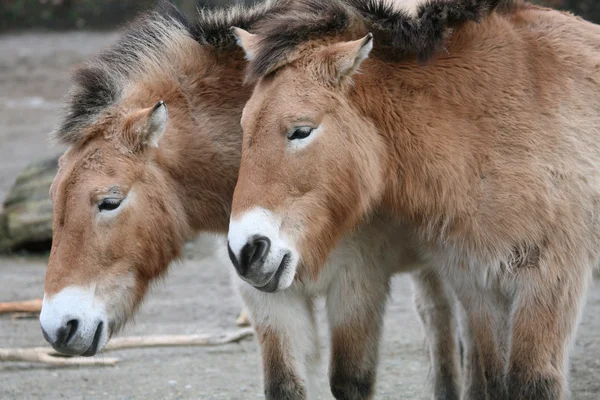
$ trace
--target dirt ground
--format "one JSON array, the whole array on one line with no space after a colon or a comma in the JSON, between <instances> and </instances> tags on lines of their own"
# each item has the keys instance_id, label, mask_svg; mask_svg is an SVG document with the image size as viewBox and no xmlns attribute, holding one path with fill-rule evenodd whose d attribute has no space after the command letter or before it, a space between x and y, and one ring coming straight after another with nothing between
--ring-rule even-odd
<instances>
[{"instance_id":1,"label":"dirt ground","mask_svg":"<svg viewBox=\"0 0 600 400\"><path fill-rule=\"evenodd\" d=\"M262 397L260 356L254 339L239 343L211 348L186 348L119 351L110 354L123 359L117 367L52 368L26 363L0 363L0 399L257 399ZM71 65L90 56L115 38L115 34L70 33L0 36L0 199L4 197L18 171L30 161L62 151L48 147L47 136L59 118L62 98L68 90L68 75ZM173 266L168 278L156 285L133 324L123 333L129 335L204 333L216 333L233 330L240 303L229 283L229 265L213 258L206 240L189 247L184 262ZM387 313L376 398L410 400L429 398L427 385L429 367L425 352L423 335L412 304L410 284L407 277L396 277ZM574 400L596 400L600 398L600 288L597 284L591 291L572 357L571 385ZM0 301L24 300L42 295L46 258L11 257L0 259ZM0 321L0 347L24 347L45 345L37 320L13 320L4 317ZM326 377L327 337L321 304L322 368L322 399L330 398Z\"/></svg>"}]
</instances>

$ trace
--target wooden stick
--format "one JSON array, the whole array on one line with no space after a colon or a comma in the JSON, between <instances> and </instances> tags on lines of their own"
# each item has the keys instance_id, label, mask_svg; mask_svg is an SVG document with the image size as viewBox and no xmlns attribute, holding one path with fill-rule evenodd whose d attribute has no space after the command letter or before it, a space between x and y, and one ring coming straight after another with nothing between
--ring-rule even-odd
<instances>
[{"instance_id":1,"label":"wooden stick","mask_svg":"<svg viewBox=\"0 0 600 400\"><path fill-rule=\"evenodd\" d=\"M96 358L78 357L69 357L57 356L55 352L50 348L0 348L0 361L34 362L58 366L81 366L116 365L120 359L101 357Z\"/></svg>"},{"instance_id":2,"label":"wooden stick","mask_svg":"<svg viewBox=\"0 0 600 400\"><path fill-rule=\"evenodd\" d=\"M238 342L253 335L254 331L250 327L233 332L215 335L206 334L186 335L170 335L148 336L136 336L116 338L110 341L106 347L105 351L109 351L132 348L166 347L189 346L216 346L225 344Z\"/></svg>"},{"instance_id":3,"label":"wooden stick","mask_svg":"<svg viewBox=\"0 0 600 400\"><path fill-rule=\"evenodd\" d=\"M32 300L16 302L4 302L0 303L0 313L7 313L24 312L37 313L41 312L42 304L42 299L38 298Z\"/></svg>"},{"instance_id":4,"label":"wooden stick","mask_svg":"<svg viewBox=\"0 0 600 400\"><path fill-rule=\"evenodd\" d=\"M238 342L255 334L250 327L233 332L215 335L206 334L188 335L137 336L116 338L109 342L104 351L111 351L123 349L180 346L214 346ZM97 357L92 358L84 357L68 357L57 354L52 348L38 347L36 348L0 348L0 361L36 362L58 366L82 366L115 365L119 362L119 358Z\"/></svg>"}]
</instances>

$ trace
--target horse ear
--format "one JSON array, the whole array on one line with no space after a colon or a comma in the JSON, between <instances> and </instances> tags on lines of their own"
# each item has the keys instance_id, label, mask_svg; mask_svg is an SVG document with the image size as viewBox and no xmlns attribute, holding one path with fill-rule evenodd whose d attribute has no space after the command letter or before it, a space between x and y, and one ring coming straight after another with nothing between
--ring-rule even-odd
<instances>
[{"instance_id":1,"label":"horse ear","mask_svg":"<svg viewBox=\"0 0 600 400\"><path fill-rule=\"evenodd\" d=\"M150 111L145 125L141 133L141 142L149 146L157 148L159 141L165 130L168 119L168 111L165 102L161 100Z\"/></svg>"},{"instance_id":2,"label":"horse ear","mask_svg":"<svg viewBox=\"0 0 600 400\"><path fill-rule=\"evenodd\" d=\"M253 59L256 52L259 40L258 35L253 34L243 29L236 27L232 27L231 30L233 34L236 38L237 44L244 50L246 59L250 61Z\"/></svg>"},{"instance_id":3,"label":"horse ear","mask_svg":"<svg viewBox=\"0 0 600 400\"><path fill-rule=\"evenodd\" d=\"M366 36L358 40L340 43L330 46L325 49L325 58L324 62L328 64L329 68L322 69L323 73L330 75L323 77L332 82L340 82L343 78L352 76L357 70L361 64L368 56L373 47L373 34L369 32Z\"/></svg>"}]
</instances>

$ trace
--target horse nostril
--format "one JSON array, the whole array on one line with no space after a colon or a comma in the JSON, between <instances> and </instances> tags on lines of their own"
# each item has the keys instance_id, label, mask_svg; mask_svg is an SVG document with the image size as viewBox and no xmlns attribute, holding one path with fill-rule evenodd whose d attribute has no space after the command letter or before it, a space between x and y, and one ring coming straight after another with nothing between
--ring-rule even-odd
<instances>
[{"instance_id":1,"label":"horse nostril","mask_svg":"<svg viewBox=\"0 0 600 400\"><path fill-rule=\"evenodd\" d=\"M69 332L66 338L65 344L69 343L69 342L73 337L77 331L79 323L78 320L74 319L67 322L67 326L69 330Z\"/></svg>"},{"instance_id":2,"label":"horse nostril","mask_svg":"<svg viewBox=\"0 0 600 400\"><path fill-rule=\"evenodd\" d=\"M246 276L251 267L262 265L264 262L269 251L271 243L269 238L262 236L257 236L243 246L239 258L239 260L235 255L229 246L228 247L229 256L236 269L241 276Z\"/></svg>"},{"instance_id":3,"label":"horse nostril","mask_svg":"<svg viewBox=\"0 0 600 400\"><path fill-rule=\"evenodd\" d=\"M79 323L77 319L73 319L68 321L64 326L58 329L56 337L56 345L61 346L66 346L69 342L74 336L77 331Z\"/></svg>"},{"instance_id":4,"label":"horse nostril","mask_svg":"<svg viewBox=\"0 0 600 400\"><path fill-rule=\"evenodd\" d=\"M251 245L251 250L248 261L249 267L256 263L264 263L264 260L266 257L270 248L271 243L269 238L262 236L254 239L253 243ZM242 254L244 253L242 250Z\"/></svg>"}]
</instances>

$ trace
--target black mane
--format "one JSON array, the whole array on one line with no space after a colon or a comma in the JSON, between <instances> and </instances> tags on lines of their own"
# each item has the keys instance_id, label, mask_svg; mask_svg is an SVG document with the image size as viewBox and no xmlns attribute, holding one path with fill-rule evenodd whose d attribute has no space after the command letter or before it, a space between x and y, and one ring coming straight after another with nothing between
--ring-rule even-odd
<instances>
[{"instance_id":1,"label":"black mane","mask_svg":"<svg viewBox=\"0 0 600 400\"><path fill-rule=\"evenodd\" d=\"M443 45L446 34L449 30L470 21L479 21L498 8L508 9L519 0L425 0L417 9L415 16L395 7L389 0L297 0L291 9L284 13L274 15L258 25L254 32L262 36L259 48L248 69L248 80L253 81L268 73L280 60L295 49L300 43L330 35L339 35L358 27L365 33L373 32L377 46L393 49L393 53L398 57L415 56L422 62L428 61Z\"/></svg>"},{"instance_id":2,"label":"black mane","mask_svg":"<svg viewBox=\"0 0 600 400\"><path fill-rule=\"evenodd\" d=\"M274 12L278 7L282 7L286 0L270 0L250 8L238 6L221 9L199 9L197 18L193 23L186 19L170 1L162 0L155 9L142 15L136 19L114 45L110 47L93 60L76 70L72 77L73 87L68 100L66 115L53 135L58 142L65 144L74 144L82 138L82 130L91 123L108 107L116 103L120 97L125 86L150 64L163 65L170 63L163 54L169 46L177 46L177 40L182 36L191 38L203 46L209 46L219 51L237 50L237 44L230 30L231 26L239 26L249 30L266 12Z\"/></svg>"}]
</instances>

